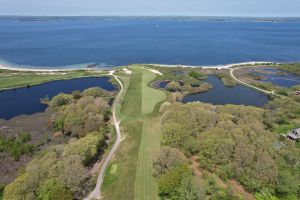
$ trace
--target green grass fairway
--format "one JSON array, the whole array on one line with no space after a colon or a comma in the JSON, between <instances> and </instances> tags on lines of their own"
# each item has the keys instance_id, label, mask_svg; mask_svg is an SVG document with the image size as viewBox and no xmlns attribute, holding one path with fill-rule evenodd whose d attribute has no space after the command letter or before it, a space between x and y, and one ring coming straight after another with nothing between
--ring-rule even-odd
<instances>
[{"instance_id":1,"label":"green grass fairway","mask_svg":"<svg viewBox=\"0 0 300 200\"><path fill-rule=\"evenodd\" d=\"M154 89L148 86L149 82L150 82L158 76L152 72L147 70L143 70L142 83L142 114L148 114L152 112L154 108L157 103L163 101L166 97L165 93L164 92L160 90Z\"/></svg>"},{"instance_id":2,"label":"green grass fairway","mask_svg":"<svg viewBox=\"0 0 300 200\"><path fill-rule=\"evenodd\" d=\"M152 166L152 162L154 157L160 148L160 140L161 134L160 136L161 126L161 119L159 115L158 117L154 117L144 120L143 123L142 135L139 149L139 153L137 167L135 185L135 199L140 200L153 200L158 199L157 185L155 179L152 174L153 171Z\"/></svg>"},{"instance_id":3,"label":"green grass fairway","mask_svg":"<svg viewBox=\"0 0 300 200\"><path fill-rule=\"evenodd\" d=\"M136 165L138 157L139 151L138 153L141 139L142 127L142 123L138 121L133 121L135 122L130 122L123 125L121 130L123 134L126 133L126 138L121 144L113 160L110 165L106 170L104 180L102 187L103 195L103 199L110 200L130 200L134 199L135 193L135 188L134 188L136 169L137 165ZM110 173L113 165L117 165L118 166L116 170L113 174Z\"/></svg>"},{"instance_id":4,"label":"green grass fairway","mask_svg":"<svg viewBox=\"0 0 300 200\"><path fill-rule=\"evenodd\" d=\"M141 110L142 92L142 79L143 75L142 71L138 70L135 70L133 74L131 76L129 84L123 100L122 103L121 110L121 114L126 116L130 118L134 117L141 114Z\"/></svg>"},{"instance_id":5,"label":"green grass fairway","mask_svg":"<svg viewBox=\"0 0 300 200\"><path fill-rule=\"evenodd\" d=\"M160 150L160 144L161 118L155 108L166 98L165 92L151 88L149 84L157 75L138 66L131 66L130 69L133 72L129 80L128 76L121 76L124 87L122 102L117 113L122 121L121 126L121 132L125 138L117 152L115 157L106 171L103 185L104 199L111 200L130 200L134 199L141 200L153 200L158 199L157 184L152 174L152 162L154 155ZM113 169L114 173L110 173Z\"/></svg>"}]
</instances>

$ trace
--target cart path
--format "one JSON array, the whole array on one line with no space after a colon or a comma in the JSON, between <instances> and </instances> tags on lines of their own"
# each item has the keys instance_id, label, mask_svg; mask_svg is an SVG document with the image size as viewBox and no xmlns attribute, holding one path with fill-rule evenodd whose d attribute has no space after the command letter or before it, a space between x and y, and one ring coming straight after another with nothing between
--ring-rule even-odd
<instances>
[{"instance_id":1,"label":"cart path","mask_svg":"<svg viewBox=\"0 0 300 200\"><path fill-rule=\"evenodd\" d=\"M106 168L113 156L119 146L121 142L121 135L119 123L116 117L116 106L120 99L123 89L123 85L122 83L117 76L113 75L114 72L113 71L108 74L115 78L118 82L121 88L113 104L112 110L113 116L113 120L117 136L116 140L110 152L106 158L101 168L98 176L96 185L94 189L84 200L100 199L101 197L101 187L104 177L105 170Z\"/></svg>"}]
</instances>

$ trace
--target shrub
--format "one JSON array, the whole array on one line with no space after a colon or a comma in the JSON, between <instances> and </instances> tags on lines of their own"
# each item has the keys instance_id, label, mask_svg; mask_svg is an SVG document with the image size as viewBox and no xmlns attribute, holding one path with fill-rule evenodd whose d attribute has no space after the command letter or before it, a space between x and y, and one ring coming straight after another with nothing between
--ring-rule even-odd
<instances>
[{"instance_id":1,"label":"shrub","mask_svg":"<svg viewBox=\"0 0 300 200\"><path fill-rule=\"evenodd\" d=\"M72 102L73 98L73 96L72 95L64 94L60 93L62 94L56 95L58 96L53 97L50 103L50 106L54 107L58 107L69 104Z\"/></svg>"},{"instance_id":2,"label":"shrub","mask_svg":"<svg viewBox=\"0 0 300 200\"><path fill-rule=\"evenodd\" d=\"M38 192L38 198L41 200L53 200L55 199L60 200L58 199L65 200L71 200L73 199L72 194L69 190L64 187L57 179L51 178L49 179L48 179L39 187Z\"/></svg>"},{"instance_id":3,"label":"shrub","mask_svg":"<svg viewBox=\"0 0 300 200\"><path fill-rule=\"evenodd\" d=\"M99 87L91 87L93 88L89 88L83 91L83 95L85 96L100 97L104 96L108 93Z\"/></svg>"},{"instance_id":4,"label":"shrub","mask_svg":"<svg viewBox=\"0 0 300 200\"><path fill-rule=\"evenodd\" d=\"M15 181L5 187L4 191L3 200L18 200L31 199L32 195L34 195L35 189L38 187L39 183L39 179L35 176L31 176L31 174L27 173L25 173L17 178Z\"/></svg>"},{"instance_id":5,"label":"shrub","mask_svg":"<svg viewBox=\"0 0 300 200\"><path fill-rule=\"evenodd\" d=\"M179 83L175 81L172 81L166 85L166 90L170 91L174 91L172 92L176 91L180 91L181 89L181 87Z\"/></svg>"},{"instance_id":6,"label":"shrub","mask_svg":"<svg viewBox=\"0 0 300 200\"><path fill-rule=\"evenodd\" d=\"M72 92L73 99L80 99L82 96L81 92L78 90L76 90Z\"/></svg>"},{"instance_id":7,"label":"shrub","mask_svg":"<svg viewBox=\"0 0 300 200\"><path fill-rule=\"evenodd\" d=\"M64 130L74 136L77 137L83 136L84 130L85 118L82 112L83 111L78 110L75 112L69 112L66 116L65 120L64 121Z\"/></svg>"},{"instance_id":8,"label":"shrub","mask_svg":"<svg viewBox=\"0 0 300 200\"><path fill-rule=\"evenodd\" d=\"M202 73L194 71L190 71L192 72L189 72L189 76L194 77L192 78L200 79L206 77L206 75Z\"/></svg>"},{"instance_id":9,"label":"shrub","mask_svg":"<svg viewBox=\"0 0 300 200\"><path fill-rule=\"evenodd\" d=\"M0 152L3 151L7 153L11 156L16 160L20 160L18 159L23 155L32 153L34 149L34 147L33 145L28 143L31 139L31 135L28 133L22 133L17 137L8 137L0 136Z\"/></svg>"},{"instance_id":10,"label":"shrub","mask_svg":"<svg viewBox=\"0 0 300 200\"><path fill-rule=\"evenodd\" d=\"M169 197L167 198L174 197L175 197L179 195L179 191L181 184L183 178L191 175L191 172L189 168L186 164L182 164L184 165L180 165L173 168L168 171L164 175L163 174L159 180L159 194L162 196Z\"/></svg>"},{"instance_id":11,"label":"shrub","mask_svg":"<svg viewBox=\"0 0 300 200\"><path fill-rule=\"evenodd\" d=\"M2 200L3 196L3 192L5 187L3 184L0 184L0 200Z\"/></svg>"},{"instance_id":12,"label":"shrub","mask_svg":"<svg viewBox=\"0 0 300 200\"><path fill-rule=\"evenodd\" d=\"M165 147L161 149L159 153L155 158L153 162L154 174L159 176L160 175L164 174L171 168L182 163L184 159L183 155L178 150L174 148Z\"/></svg>"}]
</instances>

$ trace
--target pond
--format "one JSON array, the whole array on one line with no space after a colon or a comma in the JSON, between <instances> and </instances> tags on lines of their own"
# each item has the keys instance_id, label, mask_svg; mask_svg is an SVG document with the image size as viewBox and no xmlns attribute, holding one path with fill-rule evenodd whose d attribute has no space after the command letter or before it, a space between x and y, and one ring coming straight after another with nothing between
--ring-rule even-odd
<instances>
[{"instance_id":1,"label":"pond","mask_svg":"<svg viewBox=\"0 0 300 200\"><path fill-rule=\"evenodd\" d=\"M184 97L182 101L184 103L196 101L215 104L216 105L234 104L241 105L246 105L257 106L259 107L265 105L269 100L268 95L259 92L253 89L251 89L242 85L238 85L234 87L225 87L220 79L213 75L209 75L207 80L205 81L215 86L210 90L204 93L193 94L189 94Z\"/></svg>"},{"instance_id":2,"label":"pond","mask_svg":"<svg viewBox=\"0 0 300 200\"><path fill-rule=\"evenodd\" d=\"M159 82L158 87L162 89L165 89L168 83L172 82L168 80L164 81ZM178 82L180 86L184 86L184 83L180 81L176 81Z\"/></svg>"},{"instance_id":3,"label":"pond","mask_svg":"<svg viewBox=\"0 0 300 200\"><path fill-rule=\"evenodd\" d=\"M300 76L291 73L285 72L281 70L274 68L265 68L262 70L267 72L266 73L255 71L257 70L253 70L249 73L256 76L260 76L264 78L262 81L266 82L270 82L273 84L283 87L291 87L295 85L300 85Z\"/></svg>"},{"instance_id":4,"label":"pond","mask_svg":"<svg viewBox=\"0 0 300 200\"><path fill-rule=\"evenodd\" d=\"M47 97L51 98L59 93L70 93L75 90L79 90L81 91L88 88L98 86L108 91L114 91L118 89L110 82L109 83L110 77L86 77L84 78L79 78L67 80L62 80L54 81L30 87L30 88L25 87L23 88L0 91L0 119L3 118L7 120L22 114L31 114L39 112L43 112L47 107L47 106L40 103L40 98Z\"/></svg>"}]
</instances>

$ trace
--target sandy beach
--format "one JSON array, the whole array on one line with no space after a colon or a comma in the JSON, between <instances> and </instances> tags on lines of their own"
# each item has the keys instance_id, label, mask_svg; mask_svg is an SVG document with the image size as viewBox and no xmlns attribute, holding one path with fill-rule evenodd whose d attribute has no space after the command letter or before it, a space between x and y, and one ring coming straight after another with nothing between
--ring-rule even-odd
<instances>
[{"instance_id":1,"label":"sandy beach","mask_svg":"<svg viewBox=\"0 0 300 200\"><path fill-rule=\"evenodd\" d=\"M179 67L186 68L184 67L195 68L200 68L207 69L211 68L222 69L231 68L236 66L245 65L257 65L276 64L280 64L278 63L272 62L256 61L252 61L250 62L246 62L236 63L221 65L211 65L203 66L187 65L175 64L177 65L171 64L141 64L144 65L158 66L165 67ZM25 68L12 66L4 64L0 64L0 69L11 70L15 71L40 72L60 72L65 71L84 70L94 70L96 69L88 68L63 68L61 69L57 68L51 69L53 68Z\"/></svg>"},{"instance_id":2,"label":"sandy beach","mask_svg":"<svg viewBox=\"0 0 300 200\"><path fill-rule=\"evenodd\" d=\"M11 70L15 71L19 71L36 72L54 72L69 71L80 70L84 70L80 68L74 68L62 69L54 68L56 69L46 68L26 68L11 66L3 64L0 64L0 69ZM84 69L85 70L92 70L90 69Z\"/></svg>"},{"instance_id":3,"label":"sandy beach","mask_svg":"<svg viewBox=\"0 0 300 200\"><path fill-rule=\"evenodd\" d=\"M174 67L191 68L200 68L207 69L211 68L222 69L231 68L236 66L245 65L258 65L275 64L280 64L275 62L257 61L250 61L252 62L247 62L235 63L220 65L197 65L199 66L191 65L185 65L177 64L173 65L165 64L145 64L148 65L156 66L167 67Z\"/></svg>"}]
</instances>

